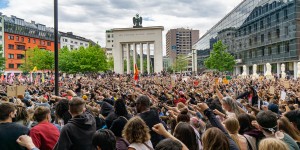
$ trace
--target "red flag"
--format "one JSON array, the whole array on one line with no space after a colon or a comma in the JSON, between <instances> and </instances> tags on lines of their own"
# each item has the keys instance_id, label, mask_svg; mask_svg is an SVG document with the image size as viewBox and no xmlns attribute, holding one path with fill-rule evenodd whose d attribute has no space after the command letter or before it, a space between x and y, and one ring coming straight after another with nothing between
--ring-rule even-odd
<instances>
[{"instance_id":1,"label":"red flag","mask_svg":"<svg viewBox=\"0 0 300 150\"><path fill-rule=\"evenodd\" d=\"M139 71L137 65L138 64L135 64L134 69L134 80L137 81L139 77Z\"/></svg>"}]
</instances>

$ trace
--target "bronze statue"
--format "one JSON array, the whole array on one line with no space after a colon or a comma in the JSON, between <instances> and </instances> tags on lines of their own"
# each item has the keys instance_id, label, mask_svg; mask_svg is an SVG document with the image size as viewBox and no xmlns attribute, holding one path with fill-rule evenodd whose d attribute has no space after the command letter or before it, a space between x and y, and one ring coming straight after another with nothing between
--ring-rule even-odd
<instances>
[{"instance_id":1,"label":"bronze statue","mask_svg":"<svg viewBox=\"0 0 300 150\"><path fill-rule=\"evenodd\" d=\"M135 17L133 17L133 24L134 24L133 28L138 28L142 27L142 17L138 16L140 15L138 14L137 13Z\"/></svg>"}]
</instances>

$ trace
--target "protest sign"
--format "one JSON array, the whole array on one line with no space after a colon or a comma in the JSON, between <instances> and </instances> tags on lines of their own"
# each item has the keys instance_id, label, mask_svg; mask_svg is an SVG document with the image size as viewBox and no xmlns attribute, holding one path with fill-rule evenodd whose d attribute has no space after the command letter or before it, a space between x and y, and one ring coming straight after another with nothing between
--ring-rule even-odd
<instances>
[{"instance_id":1,"label":"protest sign","mask_svg":"<svg viewBox=\"0 0 300 150\"><path fill-rule=\"evenodd\" d=\"M285 91L281 91L280 98L280 100L285 100L286 96L286 92Z\"/></svg>"},{"instance_id":2,"label":"protest sign","mask_svg":"<svg viewBox=\"0 0 300 150\"><path fill-rule=\"evenodd\" d=\"M289 81L283 81L283 85L286 89L290 88L290 84Z\"/></svg>"},{"instance_id":3,"label":"protest sign","mask_svg":"<svg viewBox=\"0 0 300 150\"><path fill-rule=\"evenodd\" d=\"M275 89L272 85L269 89L269 93L271 94L275 94Z\"/></svg>"},{"instance_id":4,"label":"protest sign","mask_svg":"<svg viewBox=\"0 0 300 150\"><path fill-rule=\"evenodd\" d=\"M16 86L7 86L7 96L11 97L15 97L16 96L16 92L17 90Z\"/></svg>"},{"instance_id":5,"label":"protest sign","mask_svg":"<svg viewBox=\"0 0 300 150\"><path fill-rule=\"evenodd\" d=\"M24 95L25 94L26 86L17 86L16 91L16 95Z\"/></svg>"}]
</instances>

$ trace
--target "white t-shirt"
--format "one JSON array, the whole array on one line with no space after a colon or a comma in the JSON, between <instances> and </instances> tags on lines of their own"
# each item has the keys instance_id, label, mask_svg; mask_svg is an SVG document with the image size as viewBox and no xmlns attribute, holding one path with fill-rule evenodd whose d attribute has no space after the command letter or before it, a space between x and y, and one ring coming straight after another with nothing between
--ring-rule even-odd
<instances>
[{"instance_id":1,"label":"white t-shirt","mask_svg":"<svg viewBox=\"0 0 300 150\"><path fill-rule=\"evenodd\" d=\"M128 146L128 147L133 148L136 150L153 150L153 148L153 146L150 140L148 141L147 141L144 143L133 143ZM152 148L152 149L150 149L144 144L146 144L150 147Z\"/></svg>"}]
</instances>

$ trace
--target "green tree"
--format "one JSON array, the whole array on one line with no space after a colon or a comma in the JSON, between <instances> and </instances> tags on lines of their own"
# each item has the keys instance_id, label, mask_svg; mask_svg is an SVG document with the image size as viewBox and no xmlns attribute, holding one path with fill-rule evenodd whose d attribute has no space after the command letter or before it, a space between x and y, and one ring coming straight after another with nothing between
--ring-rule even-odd
<instances>
[{"instance_id":1,"label":"green tree","mask_svg":"<svg viewBox=\"0 0 300 150\"><path fill-rule=\"evenodd\" d=\"M111 55L109 58L108 56L107 65L108 63L108 68L109 70L113 70L114 68L114 59Z\"/></svg>"},{"instance_id":2,"label":"green tree","mask_svg":"<svg viewBox=\"0 0 300 150\"><path fill-rule=\"evenodd\" d=\"M32 49L27 49L25 52L25 56L23 60L24 62L21 67L21 70L25 72L29 72L30 71L36 66L38 70L53 70L54 68L54 52L47 50L40 49L37 47L36 47Z\"/></svg>"},{"instance_id":3,"label":"green tree","mask_svg":"<svg viewBox=\"0 0 300 150\"><path fill-rule=\"evenodd\" d=\"M4 71L5 69L5 62L6 60L3 56L3 49L1 48L3 48L1 44L0 47L0 71Z\"/></svg>"},{"instance_id":4,"label":"green tree","mask_svg":"<svg viewBox=\"0 0 300 150\"><path fill-rule=\"evenodd\" d=\"M104 50L98 45L94 45L86 48L82 47L78 49L74 50L70 50L65 47L60 50L59 57L59 68L62 72L71 73L85 73L92 72L107 71L108 69L108 64L106 55Z\"/></svg>"},{"instance_id":5,"label":"green tree","mask_svg":"<svg viewBox=\"0 0 300 150\"><path fill-rule=\"evenodd\" d=\"M188 66L188 60L186 55L183 55L181 54L177 56L173 67L176 72L181 72L186 70Z\"/></svg>"},{"instance_id":6,"label":"green tree","mask_svg":"<svg viewBox=\"0 0 300 150\"><path fill-rule=\"evenodd\" d=\"M204 63L206 68L211 69L215 69L222 72L225 71L233 71L235 64L236 64L234 56L233 56L225 50L228 48L224 45L223 45L222 41L219 41L213 45L213 49L210 53L210 56L206 59L205 59Z\"/></svg>"}]
</instances>

